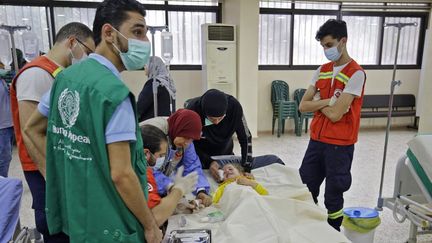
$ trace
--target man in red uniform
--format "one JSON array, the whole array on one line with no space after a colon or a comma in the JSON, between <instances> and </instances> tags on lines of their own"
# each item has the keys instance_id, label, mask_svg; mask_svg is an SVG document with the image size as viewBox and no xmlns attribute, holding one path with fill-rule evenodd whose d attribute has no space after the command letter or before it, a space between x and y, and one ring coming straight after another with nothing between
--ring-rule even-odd
<instances>
[{"instance_id":1,"label":"man in red uniform","mask_svg":"<svg viewBox=\"0 0 432 243\"><path fill-rule=\"evenodd\" d=\"M358 134L360 119L360 114L363 97L364 86L366 77L362 67L349 56L347 50L347 27L344 21L331 19L319 28L316 38L324 48L325 55L330 62L322 65L317 69L309 87L302 100L299 107L301 112L315 112L311 127L311 138L300 169L300 175L303 181L308 187L316 204L319 193L320 186L325 178L326 180L324 202L328 212L328 223L339 231L343 216L343 193L349 189L351 184L351 176L350 172L354 149Z\"/></svg>"}]
</instances>

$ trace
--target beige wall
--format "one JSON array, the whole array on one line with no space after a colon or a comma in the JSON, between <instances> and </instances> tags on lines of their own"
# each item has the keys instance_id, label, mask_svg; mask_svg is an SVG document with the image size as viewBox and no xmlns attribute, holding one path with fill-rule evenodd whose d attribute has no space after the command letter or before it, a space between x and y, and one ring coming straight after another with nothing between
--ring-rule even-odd
<instances>
[{"instance_id":1,"label":"beige wall","mask_svg":"<svg viewBox=\"0 0 432 243\"><path fill-rule=\"evenodd\" d=\"M236 25L237 31L237 97L241 104L243 104L243 110L251 133L253 137L257 137L259 116L257 95L259 82L258 77L258 37L259 15L259 0L225 0L223 6L223 22L227 24L232 24Z\"/></svg>"},{"instance_id":2,"label":"beige wall","mask_svg":"<svg viewBox=\"0 0 432 243\"><path fill-rule=\"evenodd\" d=\"M419 99L420 105L420 110L419 133L432 133L432 109L430 105L432 104L432 68L431 70L432 64L432 27L431 29L432 23L432 18L430 18L429 24L429 28L427 34L425 48L423 55L422 81L419 86L419 90L421 91L420 100Z\"/></svg>"},{"instance_id":3,"label":"beige wall","mask_svg":"<svg viewBox=\"0 0 432 243\"><path fill-rule=\"evenodd\" d=\"M290 87L291 98L295 89L308 87L313 70L305 71L294 71L258 71L258 94L251 97L257 100L257 132L271 131L271 124L272 112L270 100L270 86L272 81L278 79L286 81ZM201 81L201 71L172 71L172 76L175 82L177 90L177 108L182 108L185 100L189 98L198 96L202 94L203 85ZM365 94L389 94L389 81L391 78L392 70L366 70L367 76L367 82L365 90ZM402 80L402 85L395 88L395 93L403 94L413 94L417 95L420 74L420 70L398 70L396 78ZM143 72L124 72L122 75L133 92L137 95L144 85ZM385 126L386 118L370 118L361 120L361 126ZM393 118L392 125L407 125L412 123L412 118ZM286 125L286 129L293 129L293 121L287 121ZM428 109L430 118L431 109ZM248 106L248 104L243 103L243 106Z\"/></svg>"},{"instance_id":4,"label":"beige wall","mask_svg":"<svg viewBox=\"0 0 432 243\"><path fill-rule=\"evenodd\" d=\"M310 70L308 71L259 71L259 83L258 110L259 118L258 131L271 131L272 111L270 100L270 89L272 81L278 79L286 81L289 84L291 97L295 89L302 88L307 88L314 71ZM392 77L392 70L366 70L367 77L367 81L365 89L365 94L390 94L390 81ZM395 93L400 94L417 94L419 80L420 70L398 70L396 78L402 80L402 85L395 88ZM386 122L386 118L369 118L367 119L361 119L361 126L385 126ZM413 118L393 118L392 123L393 125L410 124L413 122ZM286 129L293 129L294 124L291 120L286 123Z\"/></svg>"},{"instance_id":5,"label":"beige wall","mask_svg":"<svg viewBox=\"0 0 432 243\"><path fill-rule=\"evenodd\" d=\"M190 98L199 96L202 94L203 86L201 76L201 71L171 71L171 74L176 86L177 92L177 96L176 105L177 109L182 108L184 101ZM143 71L126 71L121 74L123 79L127 85L138 99L139 92L140 92L147 78Z\"/></svg>"}]
</instances>

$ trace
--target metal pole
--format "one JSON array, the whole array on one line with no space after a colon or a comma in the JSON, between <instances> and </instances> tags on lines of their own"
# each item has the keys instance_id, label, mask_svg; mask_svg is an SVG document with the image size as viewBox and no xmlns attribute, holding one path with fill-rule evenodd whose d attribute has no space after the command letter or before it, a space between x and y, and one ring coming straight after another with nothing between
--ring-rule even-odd
<instances>
[{"instance_id":1,"label":"metal pole","mask_svg":"<svg viewBox=\"0 0 432 243\"><path fill-rule=\"evenodd\" d=\"M154 77L153 80L152 85L153 89L153 93L154 107L154 117L157 117L158 115L158 101L157 96L159 83L158 82Z\"/></svg>"},{"instance_id":2,"label":"metal pole","mask_svg":"<svg viewBox=\"0 0 432 243\"><path fill-rule=\"evenodd\" d=\"M152 56L155 56L155 44L154 46L155 40L155 36L154 38L155 32L153 31L151 31L152 39L152 44L151 42L152 48Z\"/></svg>"},{"instance_id":3,"label":"metal pole","mask_svg":"<svg viewBox=\"0 0 432 243\"><path fill-rule=\"evenodd\" d=\"M397 39L395 58L394 62L392 79L391 84L390 90L389 105L389 109L387 118L387 122L385 140L383 158L381 174L381 179L379 191L379 196L377 205L376 210L382 210L384 202L382 195L384 179L385 168L387 152L388 143L389 135L391 124L391 117L392 113L393 105L394 90L396 85L400 86L401 82L400 80L396 81L397 61L399 49L399 45L400 39L401 29L406 26L416 26L416 23L399 23L397 24L385 24L384 28L385 27L389 27L393 26L398 28Z\"/></svg>"},{"instance_id":4,"label":"metal pole","mask_svg":"<svg viewBox=\"0 0 432 243\"><path fill-rule=\"evenodd\" d=\"M152 88L153 92L154 110L154 117L157 117L158 115L158 103L157 96L159 83L158 82L154 77L153 79ZM156 31L161 31L169 28L166 26L148 26L148 28L152 36L152 55L154 58L155 54L155 39L154 34L155 36Z\"/></svg>"},{"instance_id":5,"label":"metal pole","mask_svg":"<svg viewBox=\"0 0 432 243\"><path fill-rule=\"evenodd\" d=\"M17 73L19 69L18 61L17 56L15 43L14 36L14 31L13 29L9 29L10 36L11 40L12 48L12 54L13 58L14 66L15 73Z\"/></svg>"}]
</instances>

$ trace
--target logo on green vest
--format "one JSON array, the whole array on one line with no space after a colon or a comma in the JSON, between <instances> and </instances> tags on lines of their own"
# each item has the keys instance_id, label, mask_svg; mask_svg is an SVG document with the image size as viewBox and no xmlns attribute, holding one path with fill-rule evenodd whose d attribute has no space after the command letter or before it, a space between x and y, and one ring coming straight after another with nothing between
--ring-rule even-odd
<instances>
[{"instance_id":1,"label":"logo on green vest","mask_svg":"<svg viewBox=\"0 0 432 243\"><path fill-rule=\"evenodd\" d=\"M63 123L66 127L67 128L71 128L75 123L79 114L79 108L80 100L79 93L76 91L69 91L68 88L64 89L60 95L58 102L58 109Z\"/></svg>"}]
</instances>

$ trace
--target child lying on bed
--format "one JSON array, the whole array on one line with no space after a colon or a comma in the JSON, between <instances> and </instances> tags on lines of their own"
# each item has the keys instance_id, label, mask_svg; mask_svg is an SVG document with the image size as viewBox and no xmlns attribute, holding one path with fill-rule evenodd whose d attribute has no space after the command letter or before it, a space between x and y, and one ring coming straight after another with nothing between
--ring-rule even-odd
<instances>
[{"instance_id":1,"label":"child lying on bed","mask_svg":"<svg viewBox=\"0 0 432 243\"><path fill-rule=\"evenodd\" d=\"M216 190L213 196L213 202L218 203L222 196L224 192L226 186L234 182L240 185L249 186L253 188L258 194L263 195L268 195L267 190L253 179L249 177L246 177L243 169L240 164L234 163L224 164L223 171L224 180L223 181Z\"/></svg>"}]
</instances>

